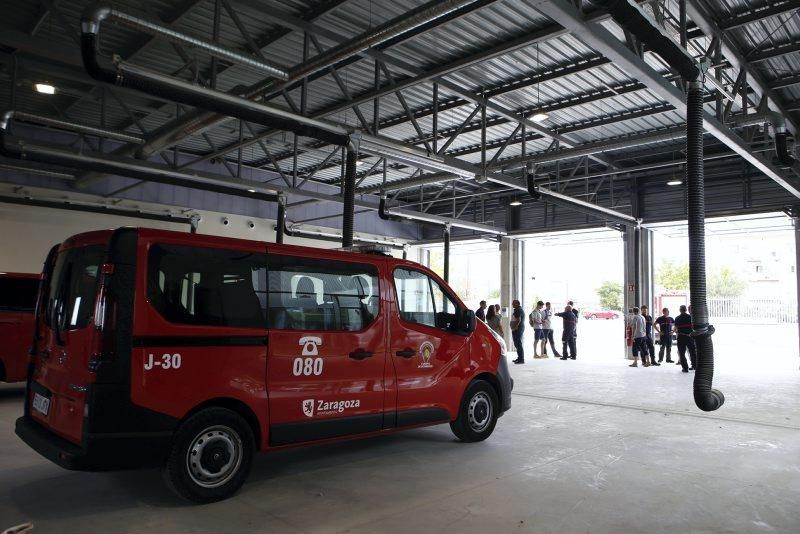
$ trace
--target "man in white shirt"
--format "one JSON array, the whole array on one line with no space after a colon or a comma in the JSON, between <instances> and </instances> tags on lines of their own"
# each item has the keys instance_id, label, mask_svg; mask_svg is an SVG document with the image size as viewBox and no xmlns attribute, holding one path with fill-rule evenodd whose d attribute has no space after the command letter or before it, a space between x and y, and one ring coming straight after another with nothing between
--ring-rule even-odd
<instances>
[{"instance_id":1,"label":"man in white shirt","mask_svg":"<svg viewBox=\"0 0 800 534\"><path fill-rule=\"evenodd\" d=\"M634 306L630 322L633 341L632 350L634 361L629 367L638 367L638 359L640 353L644 367L650 367L647 359L648 351L646 340L646 327L644 318L640 313L640 309Z\"/></svg>"},{"instance_id":2,"label":"man in white shirt","mask_svg":"<svg viewBox=\"0 0 800 534\"><path fill-rule=\"evenodd\" d=\"M542 326L544 335L543 352L543 356L547 359L547 344L549 343L555 357L560 358L561 356L557 350L554 341L554 332L552 326L552 319L553 313L550 302L546 302L544 310L541 312L543 317Z\"/></svg>"},{"instance_id":3,"label":"man in white shirt","mask_svg":"<svg viewBox=\"0 0 800 534\"><path fill-rule=\"evenodd\" d=\"M543 321L544 317L542 311L544 307L543 301L538 301L536 306L529 317L529 323L534 329L534 359L547 358L546 351L546 339L543 328ZM538 347L541 346L541 356L538 352Z\"/></svg>"}]
</instances>

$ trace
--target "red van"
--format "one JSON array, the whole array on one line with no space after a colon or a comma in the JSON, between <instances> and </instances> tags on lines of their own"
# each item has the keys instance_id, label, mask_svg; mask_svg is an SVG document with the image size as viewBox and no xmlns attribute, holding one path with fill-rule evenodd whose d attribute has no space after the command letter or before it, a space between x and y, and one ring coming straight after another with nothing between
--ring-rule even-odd
<instances>
[{"instance_id":1,"label":"red van","mask_svg":"<svg viewBox=\"0 0 800 534\"><path fill-rule=\"evenodd\" d=\"M0 381L11 382L20 382L26 379L29 354L32 342L34 319L34 313L40 276L36 274L20 273L0 273Z\"/></svg>"},{"instance_id":2,"label":"red van","mask_svg":"<svg viewBox=\"0 0 800 534\"><path fill-rule=\"evenodd\" d=\"M123 228L75 235L51 253L44 268L38 327L23 416L16 421L16 433L43 456L68 469L102 470L149 465L163 465L166 482L180 495L198 502L211 502L232 495L246 479L253 452L384 433L406 428L447 423L462 441L480 441L491 435L498 417L509 409L512 387L502 341L463 304L437 275L415 263L377 254L329 250L148 229Z\"/></svg>"}]
</instances>

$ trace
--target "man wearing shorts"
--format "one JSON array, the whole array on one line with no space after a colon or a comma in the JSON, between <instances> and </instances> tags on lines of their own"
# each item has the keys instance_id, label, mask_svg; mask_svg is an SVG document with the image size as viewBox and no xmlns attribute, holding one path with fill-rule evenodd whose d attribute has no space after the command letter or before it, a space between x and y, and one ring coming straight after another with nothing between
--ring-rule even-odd
<instances>
[{"instance_id":1,"label":"man wearing shorts","mask_svg":"<svg viewBox=\"0 0 800 534\"><path fill-rule=\"evenodd\" d=\"M547 358L547 344L549 343L555 357L560 359L561 355L557 350L554 341L554 331L552 327L552 321L553 313L550 302L545 302L545 308L542 312L543 319L542 323L545 339L543 355Z\"/></svg>"},{"instance_id":2,"label":"man wearing shorts","mask_svg":"<svg viewBox=\"0 0 800 534\"><path fill-rule=\"evenodd\" d=\"M535 308L529 316L529 321L534 330L534 359L547 358L546 351L546 339L543 327L543 321L544 317L542 312L544 305L543 301L538 301ZM541 346L541 356L538 352L538 347Z\"/></svg>"}]
</instances>

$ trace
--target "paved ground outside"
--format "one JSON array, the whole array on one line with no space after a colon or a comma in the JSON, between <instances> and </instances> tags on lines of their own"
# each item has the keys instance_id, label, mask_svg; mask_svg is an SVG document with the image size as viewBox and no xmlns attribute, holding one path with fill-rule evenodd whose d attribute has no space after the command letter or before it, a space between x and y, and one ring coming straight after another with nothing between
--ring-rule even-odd
<instances>
[{"instance_id":1,"label":"paved ground outside","mask_svg":"<svg viewBox=\"0 0 800 534\"><path fill-rule=\"evenodd\" d=\"M745 371L749 373L769 373L798 371L800 367L800 347L798 343L798 326L794 324L753 324L714 322L716 330L713 338L716 367L721 376L729 372ZM593 362L624 363L624 325L622 319L613 320L593 319L587 320L582 318L578 324L578 353L581 358ZM533 353L533 330L528 326L525 337L526 359L530 360ZM555 336L558 350L561 351L560 339L561 331L560 324L556 324ZM677 357L677 346L673 343L673 355Z\"/></svg>"}]
</instances>

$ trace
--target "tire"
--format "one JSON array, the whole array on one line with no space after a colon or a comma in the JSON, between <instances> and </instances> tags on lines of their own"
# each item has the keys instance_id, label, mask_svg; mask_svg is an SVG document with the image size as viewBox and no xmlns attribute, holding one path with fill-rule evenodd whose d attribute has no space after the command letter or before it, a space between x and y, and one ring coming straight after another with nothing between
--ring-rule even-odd
<instances>
[{"instance_id":1,"label":"tire","mask_svg":"<svg viewBox=\"0 0 800 534\"><path fill-rule=\"evenodd\" d=\"M597 319L597 315L595 314L591 314L589 318L592 319Z\"/></svg>"},{"instance_id":2,"label":"tire","mask_svg":"<svg viewBox=\"0 0 800 534\"><path fill-rule=\"evenodd\" d=\"M457 419L449 424L451 429L457 438L464 442L474 442L483 441L491 435L495 427L500 407L496 392L490 384L483 380L473 380L466 390L462 399Z\"/></svg>"},{"instance_id":3,"label":"tire","mask_svg":"<svg viewBox=\"0 0 800 534\"><path fill-rule=\"evenodd\" d=\"M235 493L242 485L248 476L255 448L255 442L253 432L248 423L237 413L228 409L217 407L209 407L193 415L183 423L175 435L163 473L166 484L174 493L188 500L202 504L226 499Z\"/></svg>"}]
</instances>

